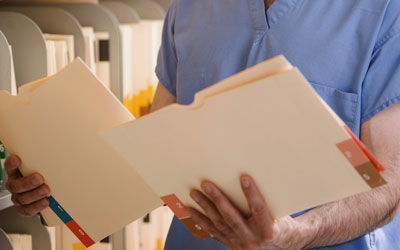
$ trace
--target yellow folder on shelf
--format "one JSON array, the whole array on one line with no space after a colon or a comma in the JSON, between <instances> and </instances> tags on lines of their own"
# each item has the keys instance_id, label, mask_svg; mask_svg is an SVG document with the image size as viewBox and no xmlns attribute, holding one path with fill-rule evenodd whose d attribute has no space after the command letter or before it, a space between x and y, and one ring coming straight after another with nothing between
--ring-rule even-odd
<instances>
[{"instance_id":1,"label":"yellow folder on shelf","mask_svg":"<svg viewBox=\"0 0 400 250\"><path fill-rule=\"evenodd\" d=\"M16 97L0 91L0 139L9 151L20 156L23 162L22 173L26 175L37 171L43 175L51 189L50 207L87 247L161 205L165 203L196 237L205 238L210 235L193 222L184 212L184 204L198 207L189 197L189 189L198 187L202 180L207 179L216 183L244 212L248 211L247 204L239 184L239 176L243 173L249 173L254 178L265 197L274 217L278 218L367 190L385 183L378 171L383 169L370 153L352 134L338 117L315 92L298 70L290 65L284 57L280 56L246 70L196 94L193 104L186 106L175 104L136 120L122 104L101 83L79 59L75 61L55 75L23 86ZM50 224L57 224L57 218L47 209L43 214Z\"/></svg>"}]
</instances>

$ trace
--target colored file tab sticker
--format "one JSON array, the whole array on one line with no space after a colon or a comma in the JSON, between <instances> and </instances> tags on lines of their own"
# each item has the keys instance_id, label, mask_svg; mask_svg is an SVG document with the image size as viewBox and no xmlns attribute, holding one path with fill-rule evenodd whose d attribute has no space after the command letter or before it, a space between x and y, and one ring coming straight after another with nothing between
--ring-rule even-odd
<instances>
[{"instance_id":1,"label":"colored file tab sticker","mask_svg":"<svg viewBox=\"0 0 400 250\"><path fill-rule=\"evenodd\" d=\"M372 163L376 169L380 172L384 171L385 169L376 158L368 148L361 142L347 126L345 126L346 131L348 132L354 141L360 148Z\"/></svg>"},{"instance_id":2,"label":"colored file tab sticker","mask_svg":"<svg viewBox=\"0 0 400 250\"><path fill-rule=\"evenodd\" d=\"M86 233L72 218L60 204L51 196L48 197L48 198L50 202L49 206L53 211L63 222L75 235L85 246L85 247L89 247L95 243Z\"/></svg>"},{"instance_id":3,"label":"colored file tab sticker","mask_svg":"<svg viewBox=\"0 0 400 250\"><path fill-rule=\"evenodd\" d=\"M210 234L193 221L193 219L189 217L190 218L182 219L180 220L193 235L194 236L199 239L206 239L211 237L211 234Z\"/></svg>"},{"instance_id":4,"label":"colored file tab sticker","mask_svg":"<svg viewBox=\"0 0 400 250\"><path fill-rule=\"evenodd\" d=\"M176 195L172 194L172 195L163 196L161 199L173 212L178 219L183 219L188 217L186 213L185 212L185 208L184 204L180 201Z\"/></svg>"},{"instance_id":5,"label":"colored file tab sticker","mask_svg":"<svg viewBox=\"0 0 400 250\"><path fill-rule=\"evenodd\" d=\"M161 197L161 198L166 205L172 210L175 215L186 227L196 238L202 239L206 239L211 237L211 235L197 224L185 213L185 206L175 194L165 196Z\"/></svg>"},{"instance_id":6,"label":"colored file tab sticker","mask_svg":"<svg viewBox=\"0 0 400 250\"><path fill-rule=\"evenodd\" d=\"M89 247L95 243L86 233L74 220L73 220L65 224L86 247Z\"/></svg>"},{"instance_id":7,"label":"colored file tab sticker","mask_svg":"<svg viewBox=\"0 0 400 250\"><path fill-rule=\"evenodd\" d=\"M351 138L336 145L338 148L365 181L371 188L374 188L386 184L386 182L379 172L384 170L383 166L382 166L371 152L367 148L352 132L346 125L345 127L346 131L350 134Z\"/></svg>"},{"instance_id":8,"label":"colored file tab sticker","mask_svg":"<svg viewBox=\"0 0 400 250\"><path fill-rule=\"evenodd\" d=\"M376 169L372 162L368 162L364 164L356 167L357 172L359 173L371 188L379 187L380 186L386 184L386 182L381 176Z\"/></svg>"},{"instance_id":9,"label":"colored file tab sticker","mask_svg":"<svg viewBox=\"0 0 400 250\"><path fill-rule=\"evenodd\" d=\"M343 154L349 161L354 167L367 163L369 160L365 155L363 152L354 141L353 139L350 139L343 142L337 144L337 146Z\"/></svg>"},{"instance_id":10,"label":"colored file tab sticker","mask_svg":"<svg viewBox=\"0 0 400 250\"><path fill-rule=\"evenodd\" d=\"M69 215L62 207L54 198L55 197L49 196L48 198L50 202L49 206L63 222L65 224L73 220Z\"/></svg>"}]
</instances>

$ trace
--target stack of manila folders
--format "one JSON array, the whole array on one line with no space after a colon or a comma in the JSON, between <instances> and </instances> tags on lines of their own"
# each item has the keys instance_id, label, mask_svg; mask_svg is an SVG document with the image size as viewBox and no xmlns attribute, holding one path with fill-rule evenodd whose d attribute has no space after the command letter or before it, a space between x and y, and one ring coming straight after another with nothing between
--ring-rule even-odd
<instances>
[{"instance_id":1,"label":"stack of manila folders","mask_svg":"<svg viewBox=\"0 0 400 250\"><path fill-rule=\"evenodd\" d=\"M91 245L166 203L174 213L197 238L206 238L210 235L185 214L184 205L201 209L189 196L190 189L198 187L203 179L210 180L217 184L245 214L249 212L246 201L239 184L239 176L245 172L254 178L264 196L274 217L278 218L359 193L386 183L379 173L383 168L340 119L316 93L301 73L281 55L239 73L197 93L192 104L187 106L174 104L136 120L120 102L95 76L79 58L54 75L22 86L17 97L5 91L0 91L0 139L10 153L19 155L22 160L21 172L25 176L39 171L51 188L50 207L41 214L50 226L65 223L87 248Z\"/></svg>"}]
</instances>

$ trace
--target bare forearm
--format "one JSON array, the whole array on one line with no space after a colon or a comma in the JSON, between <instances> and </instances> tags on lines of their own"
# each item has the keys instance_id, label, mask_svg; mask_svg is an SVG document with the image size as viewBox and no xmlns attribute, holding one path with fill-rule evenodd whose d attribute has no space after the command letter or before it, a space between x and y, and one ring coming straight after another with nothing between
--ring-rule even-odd
<instances>
[{"instance_id":1,"label":"bare forearm","mask_svg":"<svg viewBox=\"0 0 400 250\"><path fill-rule=\"evenodd\" d=\"M386 185L382 187L348 198L319 207L295 219L300 223L304 225L305 230L303 233L307 243L304 249L310 249L323 246L335 245L349 241L359 237L389 222L394 217L397 212L399 202L398 198L399 196L398 191L394 191L393 185Z\"/></svg>"},{"instance_id":2,"label":"bare forearm","mask_svg":"<svg viewBox=\"0 0 400 250\"><path fill-rule=\"evenodd\" d=\"M166 89L162 83L159 83L156 91L153 103L152 102L151 112L154 112L158 110L176 102L176 98Z\"/></svg>"},{"instance_id":3,"label":"bare forearm","mask_svg":"<svg viewBox=\"0 0 400 250\"><path fill-rule=\"evenodd\" d=\"M364 123L361 130L361 138L366 145L377 157L387 170L382 173L388 184L364 193L342 200L331 203L312 210L296 219L300 224L305 226L304 236L307 240L306 249L324 246L334 245L349 241L365 234L390 222L397 213L399 207L400 193L400 135L395 128L394 124L399 124L400 104L396 104L379 114L369 121Z\"/></svg>"}]
</instances>

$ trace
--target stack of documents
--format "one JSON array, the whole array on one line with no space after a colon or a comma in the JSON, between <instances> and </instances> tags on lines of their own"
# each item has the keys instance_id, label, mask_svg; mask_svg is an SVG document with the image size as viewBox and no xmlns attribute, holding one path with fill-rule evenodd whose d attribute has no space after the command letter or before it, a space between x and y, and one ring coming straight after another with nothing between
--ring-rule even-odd
<instances>
[{"instance_id":1,"label":"stack of documents","mask_svg":"<svg viewBox=\"0 0 400 250\"><path fill-rule=\"evenodd\" d=\"M49 76L53 75L57 72L56 57L56 50L55 41L51 40L46 40L45 42L46 46L47 58L47 75Z\"/></svg>"},{"instance_id":2,"label":"stack of documents","mask_svg":"<svg viewBox=\"0 0 400 250\"><path fill-rule=\"evenodd\" d=\"M71 56L74 56L73 47L74 49L73 39L72 35L48 34L44 34L45 42L46 42L47 58L48 74L49 76L54 74L66 66L71 60L72 62Z\"/></svg>"},{"instance_id":3,"label":"stack of documents","mask_svg":"<svg viewBox=\"0 0 400 250\"><path fill-rule=\"evenodd\" d=\"M210 235L193 222L184 212L184 204L199 208L189 197L190 189L199 187L202 180L207 179L216 183L242 211L249 212L246 201L239 185L239 177L243 172L253 176L268 204L274 217L278 218L332 201L356 194L384 184L384 180L379 173L383 169L372 155L316 93L298 70L290 65L283 57L277 57L246 70L196 94L194 102L188 106L174 104L137 120L118 101L89 70L82 61L77 60L55 75L23 86L17 98L4 91L0 93L0 137L9 151L20 156L23 163L21 170L24 175L40 172L53 192L50 198L50 207L87 247L165 203L196 237L205 238ZM43 214L50 225L57 223L48 210Z\"/></svg>"},{"instance_id":4,"label":"stack of documents","mask_svg":"<svg viewBox=\"0 0 400 250\"><path fill-rule=\"evenodd\" d=\"M11 85L10 90L11 88L11 93L12 95L16 95L17 93L17 86L16 81L15 70L13 57L12 48L10 44L9 48L11 57L10 56L11 62L10 61L11 69Z\"/></svg>"},{"instance_id":5,"label":"stack of documents","mask_svg":"<svg viewBox=\"0 0 400 250\"><path fill-rule=\"evenodd\" d=\"M84 36L85 44L85 56L86 60L85 61L86 63L92 71L92 72L96 74L95 54L95 50L94 46L95 42L95 33L93 27L86 26L81 28Z\"/></svg>"},{"instance_id":6,"label":"stack of documents","mask_svg":"<svg viewBox=\"0 0 400 250\"><path fill-rule=\"evenodd\" d=\"M74 35L52 34L43 34L46 41L47 50L48 54L48 66L49 76L57 72L63 68L71 62L74 58Z\"/></svg>"},{"instance_id":7,"label":"stack of documents","mask_svg":"<svg viewBox=\"0 0 400 250\"><path fill-rule=\"evenodd\" d=\"M59 42L63 42L64 45L60 45L63 46L65 45L67 52L66 57L68 58L66 59L67 63L68 63L72 62L75 57L74 35L56 34L43 34L46 41L47 40L55 41ZM62 56L65 56L63 53Z\"/></svg>"},{"instance_id":8,"label":"stack of documents","mask_svg":"<svg viewBox=\"0 0 400 250\"><path fill-rule=\"evenodd\" d=\"M123 89L124 103L129 109L130 105L128 103L134 89L134 84L133 75L134 77L133 68L133 62L134 58L140 56L133 53L134 47L133 41L134 37L139 34L134 34L134 24L121 24L119 28L120 29L122 49L122 53L123 77L122 76Z\"/></svg>"}]
</instances>

